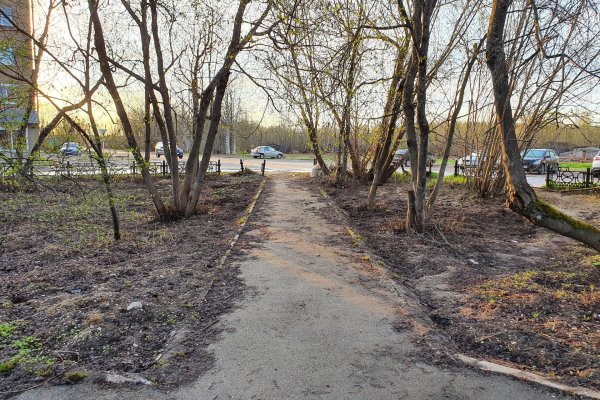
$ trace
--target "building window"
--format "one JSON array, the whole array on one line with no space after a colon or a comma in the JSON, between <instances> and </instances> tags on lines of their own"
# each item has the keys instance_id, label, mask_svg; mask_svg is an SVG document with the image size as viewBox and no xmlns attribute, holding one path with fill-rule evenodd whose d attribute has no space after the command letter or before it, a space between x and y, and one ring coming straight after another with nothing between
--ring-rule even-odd
<instances>
[{"instance_id":1,"label":"building window","mask_svg":"<svg viewBox=\"0 0 600 400\"><path fill-rule=\"evenodd\" d=\"M13 66L17 63L15 61L14 48L10 47L6 47L4 48L0 48L0 65L9 66Z\"/></svg>"},{"instance_id":2,"label":"building window","mask_svg":"<svg viewBox=\"0 0 600 400\"><path fill-rule=\"evenodd\" d=\"M16 105L14 97L13 99L14 91L14 85L10 84L0 84L0 107L3 106L11 106Z\"/></svg>"},{"instance_id":3,"label":"building window","mask_svg":"<svg viewBox=\"0 0 600 400\"><path fill-rule=\"evenodd\" d=\"M11 21L13 17L13 11L11 7L1 7L0 10L5 14L0 13L0 26L5 26L12 27L12 25Z\"/></svg>"}]
</instances>

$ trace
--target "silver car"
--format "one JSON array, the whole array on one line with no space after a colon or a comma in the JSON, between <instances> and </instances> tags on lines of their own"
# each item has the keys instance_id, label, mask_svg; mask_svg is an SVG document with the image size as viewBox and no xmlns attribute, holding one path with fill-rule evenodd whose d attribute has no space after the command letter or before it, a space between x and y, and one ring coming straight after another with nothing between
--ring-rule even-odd
<instances>
[{"instance_id":1,"label":"silver car","mask_svg":"<svg viewBox=\"0 0 600 400\"><path fill-rule=\"evenodd\" d=\"M254 158L276 158L280 159L282 158L284 154L282 152L278 151L272 147L268 146L260 146L251 150L251 156Z\"/></svg>"},{"instance_id":2,"label":"silver car","mask_svg":"<svg viewBox=\"0 0 600 400\"><path fill-rule=\"evenodd\" d=\"M592 163L592 167L591 171L592 175L596 177L600 177L600 153L599 151L593 159Z\"/></svg>"}]
</instances>

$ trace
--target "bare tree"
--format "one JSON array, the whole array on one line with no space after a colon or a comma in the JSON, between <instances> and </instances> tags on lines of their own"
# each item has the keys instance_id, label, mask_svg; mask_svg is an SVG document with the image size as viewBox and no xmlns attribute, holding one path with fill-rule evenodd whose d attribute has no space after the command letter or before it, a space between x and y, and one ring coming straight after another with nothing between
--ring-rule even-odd
<instances>
[{"instance_id":1,"label":"bare tree","mask_svg":"<svg viewBox=\"0 0 600 400\"><path fill-rule=\"evenodd\" d=\"M505 23L512 0L494 0L490 17L486 51L487 63L492 78L495 110L502 137L502 162L507 179L508 193L508 204L510 208L528 218L534 223L580 241L595 249L600 251L600 231L594 227L567 216L537 198L536 193L528 183L521 163L520 150L510 101L511 91L509 84L509 76L504 49L504 35Z\"/></svg>"},{"instance_id":2,"label":"bare tree","mask_svg":"<svg viewBox=\"0 0 600 400\"><path fill-rule=\"evenodd\" d=\"M140 74L108 53L105 33L100 16L99 3L95 0L88 1L94 28L93 32L97 55L106 87L111 97L136 163L140 166L146 185L150 191L155 206L160 216L166 218L171 214L161 198L149 173L148 167L141 156L128 113L123 101L115 75L117 71L144 84L146 95L152 107L152 112L165 146L167 159L171 168L173 204L175 213L189 217L195 212L201 188L208 166L216 135L220 125L223 101L233 66L237 55L249 46L252 40L267 34L271 29L268 25L263 31L259 31L273 6L269 0L257 19L243 33L246 12L251 0L240 0L237 6L228 47L222 57L221 65L200 89L198 77L202 69L201 62L206 52L213 52L211 64L214 64L218 49L211 48L212 40L205 41L203 47L199 47L197 43L178 52L171 50L169 63L167 65L159 24L159 8L166 6L154 0L141 2L138 10L134 9L131 2L124 0L120 1L138 27L142 39L141 52L144 73ZM194 105L193 140L185 170L183 182L180 182L176 152L176 119L169 86L166 77L168 72L185 51L191 50L193 54L191 58L194 67L191 77ZM172 50L172 33L169 29L167 41ZM155 82L153 76L157 77Z\"/></svg>"}]
</instances>

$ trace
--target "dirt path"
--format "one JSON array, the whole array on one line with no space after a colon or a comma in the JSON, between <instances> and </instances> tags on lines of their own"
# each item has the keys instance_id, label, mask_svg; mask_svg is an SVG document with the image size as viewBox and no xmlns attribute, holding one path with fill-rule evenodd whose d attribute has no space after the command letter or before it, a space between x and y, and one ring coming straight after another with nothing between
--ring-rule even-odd
<instances>
[{"instance_id":1,"label":"dirt path","mask_svg":"<svg viewBox=\"0 0 600 400\"><path fill-rule=\"evenodd\" d=\"M177 399L524 399L564 398L558 395L503 377L482 374L466 369L442 369L419 360L411 339L413 333L410 329L394 330L393 324L406 325L403 302L383 273L366 262L365 255L352 244L352 239L343 228L323 217L323 211L330 206L319 195L297 185L287 176L273 176L246 231L240 240L242 246L252 244L249 256L239 261L242 277L249 289L239 308L222 320L224 332L220 340L208 348L216 358L215 366L195 382L172 393L166 393L145 389L135 391L122 389L106 391L91 385L80 385L68 388L60 387L23 394L20 399L79 398L116 399L160 398Z\"/></svg>"}]
</instances>

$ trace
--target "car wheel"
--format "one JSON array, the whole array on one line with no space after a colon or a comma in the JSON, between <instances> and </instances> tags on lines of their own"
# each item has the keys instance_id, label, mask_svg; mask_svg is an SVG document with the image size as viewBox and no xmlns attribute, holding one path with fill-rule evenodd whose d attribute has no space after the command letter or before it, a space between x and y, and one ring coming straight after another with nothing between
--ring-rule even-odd
<instances>
[{"instance_id":1,"label":"car wheel","mask_svg":"<svg viewBox=\"0 0 600 400\"><path fill-rule=\"evenodd\" d=\"M410 167L410 160L406 160L405 162L404 160L404 166L406 167Z\"/></svg>"},{"instance_id":2,"label":"car wheel","mask_svg":"<svg viewBox=\"0 0 600 400\"><path fill-rule=\"evenodd\" d=\"M282 154L278 154L277 157L277 159L280 159L284 156Z\"/></svg>"},{"instance_id":3,"label":"car wheel","mask_svg":"<svg viewBox=\"0 0 600 400\"><path fill-rule=\"evenodd\" d=\"M264 157L264 154L260 154L259 157L261 159L265 158Z\"/></svg>"},{"instance_id":4,"label":"car wheel","mask_svg":"<svg viewBox=\"0 0 600 400\"><path fill-rule=\"evenodd\" d=\"M183 158L183 155L178 155L178 158L181 159Z\"/></svg>"},{"instance_id":5,"label":"car wheel","mask_svg":"<svg viewBox=\"0 0 600 400\"><path fill-rule=\"evenodd\" d=\"M158 153L156 153L156 157L159 158L160 158L160 154Z\"/></svg>"},{"instance_id":6,"label":"car wheel","mask_svg":"<svg viewBox=\"0 0 600 400\"><path fill-rule=\"evenodd\" d=\"M541 166L539 170L539 174L540 174L544 175L546 172L546 164L541 164Z\"/></svg>"}]
</instances>

